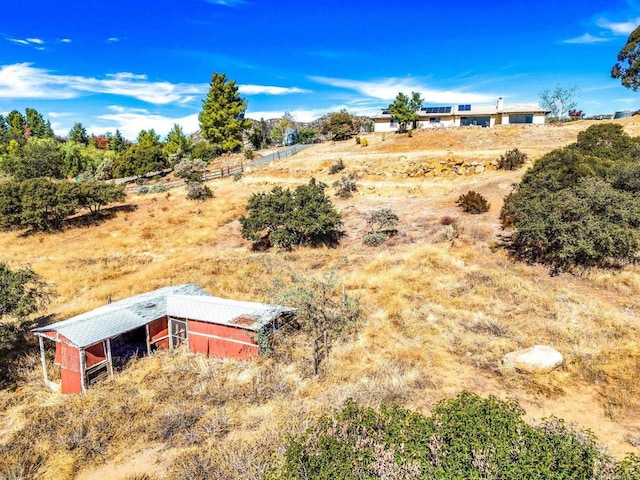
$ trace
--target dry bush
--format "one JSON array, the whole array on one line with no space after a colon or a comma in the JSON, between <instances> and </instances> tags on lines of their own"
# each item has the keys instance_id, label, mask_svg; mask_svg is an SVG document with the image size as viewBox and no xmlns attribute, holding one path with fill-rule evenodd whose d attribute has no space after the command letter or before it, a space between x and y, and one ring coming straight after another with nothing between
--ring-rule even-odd
<instances>
[{"instance_id":1,"label":"dry bush","mask_svg":"<svg viewBox=\"0 0 640 480\"><path fill-rule=\"evenodd\" d=\"M461 195L458 199L456 205L462 208L463 212L474 214L480 214L489 211L490 206L486 199L480 194L472 190L471 190L466 193Z\"/></svg>"}]
</instances>

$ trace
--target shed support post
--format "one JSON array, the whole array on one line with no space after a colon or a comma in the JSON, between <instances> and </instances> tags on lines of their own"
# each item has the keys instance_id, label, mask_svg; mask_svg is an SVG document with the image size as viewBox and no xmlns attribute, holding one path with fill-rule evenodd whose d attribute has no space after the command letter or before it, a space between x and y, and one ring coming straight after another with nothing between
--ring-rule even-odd
<instances>
[{"instance_id":1,"label":"shed support post","mask_svg":"<svg viewBox=\"0 0 640 480\"><path fill-rule=\"evenodd\" d=\"M86 393L86 359L85 350L83 349L79 349L80 363L80 373L81 389L81 393L84 394Z\"/></svg>"},{"instance_id":2,"label":"shed support post","mask_svg":"<svg viewBox=\"0 0 640 480\"><path fill-rule=\"evenodd\" d=\"M145 327L146 336L147 354L150 355L151 353L151 342L149 328L149 324L146 324Z\"/></svg>"},{"instance_id":3,"label":"shed support post","mask_svg":"<svg viewBox=\"0 0 640 480\"><path fill-rule=\"evenodd\" d=\"M44 381L45 385L49 386L49 382L47 370L45 353L44 346L44 340L42 336L39 336L39 340L41 359Z\"/></svg>"},{"instance_id":4,"label":"shed support post","mask_svg":"<svg viewBox=\"0 0 640 480\"><path fill-rule=\"evenodd\" d=\"M107 367L108 373L111 377L113 374L113 367L111 351L111 345L110 340L108 337L105 342L106 346Z\"/></svg>"},{"instance_id":5,"label":"shed support post","mask_svg":"<svg viewBox=\"0 0 640 480\"><path fill-rule=\"evenodd\" d=\"M172 317L168 317L168 323L167 321L168 329L168 333L169 349L172 350L174 349L174 345L172 331L172 326L173 328L172 321Z\"/></svg>"}]
</instances>

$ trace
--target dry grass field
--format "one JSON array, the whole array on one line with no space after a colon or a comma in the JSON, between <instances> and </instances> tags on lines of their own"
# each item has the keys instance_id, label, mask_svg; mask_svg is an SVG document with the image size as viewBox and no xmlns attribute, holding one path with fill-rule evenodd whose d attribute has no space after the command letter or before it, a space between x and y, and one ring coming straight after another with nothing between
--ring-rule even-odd
<instances>
[{"instance_id":1,"label":"dry grass field","mask_svg":"<svg viewBox=\"0 0 640 480\"><path fill-rule=\"evenodd\" d=\"M9 444L17 462L31 461L43 478L124 479L146 472L153 478L189 478L190 467L215 464L222 478L258 478L274 454L280 453L285 434L302 430L318 415L352 398L367 406L390 400L427 413L434 402L467 389L479 394L515 398L533 420L554 415L592 430L614 455L640 451L640 269L632 265L619 271L596 270L551 276L544 267L515 263L499 245L501 200L525 171L495 171L491 162L515 146L535 160L548 151L573 142L592 122L581 121L563 125L422 131L413 135L369 134L366 148L351 141L314 145L291 158L246 172L238 182L230 178L209 182L216 198L203 202L188 201L182 188L155 195L128 196L125 208L98 226L70 228L60 233L22 236L13 232L0 233L0 258L14 267L29 265L53 286L56 296L48 312L62 319L104 304L109 296L116 300L167 285L194 282L219 297L269 302L276 283L290 284L297 278L321 279L333 274L350 295L359 297L365 316L354 332L335 341L320 377L311 375L311 345L302 334L282 343L288 354L251 362L209 359L180 352L168 352L137 360L126 371L91 389L85 397L67 397L44 389L37 352L24 360L21 385L15 392L0 392L0 445ZM295 187L313 177L330 185L344 173L357 175L358 192L350 199L331 198L344 219L345 235L338 247L256 252L240 235L239 221L250 194L280 185ZM564 353L565 367L546 375L527 375L503 370L499 361L506 352L540 343L548 344ZM380 247L363 246L366 214L381 207L391 208L400 218L399 233ZM481 215L464 214L454 205L458 196L472 188L490 200L490 211ZM635 118L620 121L632 136L640 135L640 121ZM330 165L341 158L347 169L330 176Z\"/></svg>"}]
</instances>

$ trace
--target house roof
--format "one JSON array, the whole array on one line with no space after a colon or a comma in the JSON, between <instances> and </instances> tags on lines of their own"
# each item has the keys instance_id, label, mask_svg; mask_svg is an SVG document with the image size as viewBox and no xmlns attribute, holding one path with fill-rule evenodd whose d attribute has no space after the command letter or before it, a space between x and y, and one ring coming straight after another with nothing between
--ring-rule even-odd
<instances>
[{"instance_id":1,"label":"house roof","mask_svg":"<svg viewBox=\"0 0 640 480\"><path fill-rule=\"evenodd\" d=\"M169 295L167 299L167 315L175 317L180 317L212 323L228 325L244 329L256 331L283 313L294 312L294 308L251 302L231 300L211 296Z\"/></svg>"},{"instance_id":2,"label":"house roof","mask_svg":"<svg viewBox=\"0 0 640 480\"><path fill-rule=\"evenodd\" d=\"M196 296L211 296L208 292L193 284L184 284L182 285L165 287L154 291L141 294L119 301L102 306L93 310L56 323L34 329L33 332L40 335L53 332L68 339L73 345L82 348L89 346L106 339L135 329L145 325L151 321L166 315L167 307L167 297L172 294L178 294Z\"/></svg>"}]
</instances>

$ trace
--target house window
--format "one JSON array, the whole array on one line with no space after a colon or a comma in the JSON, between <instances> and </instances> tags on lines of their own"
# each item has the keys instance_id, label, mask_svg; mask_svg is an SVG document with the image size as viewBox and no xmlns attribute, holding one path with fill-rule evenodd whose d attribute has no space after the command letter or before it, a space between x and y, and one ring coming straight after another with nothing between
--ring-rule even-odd
<instances>
[{"instance_id":1,"label":"house window","mask_svg":"<svg viewBox=\"0 0 640 480\"><path fill-rule=\"evenodd\" d=\"M397 127L398 123L398 122L396 118L392 118L390 121L390 126L393 127Z\"/></svg>"},{"instance_id":2,"label":"house window","mask_svg":"<svg viewBox=\"0 0 640 480\"><path fill-rule=\"evenodd\" d=\"M471 116L469 117L461 117L460 122L461 126L469 126L474 125L472 126L490 127L490 122L491 116Z\"/></svg>"},{"instance_id":3,"label":"house window","mask_svg":"<svg viewBox=\"0 0 640 480\"><path fill-rule=\"evenodd\" d=\"M512 124L529 124L533 123L533 115L531 114L510 114L509 117L509 123Z\"/></svg>"},{"instance_id":4,"label":"house window","mask_svg":"<svg viewBox=\"0 0 640 480\"><path fill-rule=\"evenodd\" d=\"M429 121L431 122L429 123L440 123L441 121L441 117L430 117Z\"/></svg>"}]
</instances>

